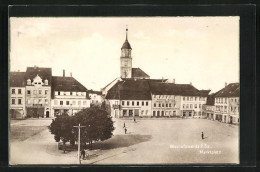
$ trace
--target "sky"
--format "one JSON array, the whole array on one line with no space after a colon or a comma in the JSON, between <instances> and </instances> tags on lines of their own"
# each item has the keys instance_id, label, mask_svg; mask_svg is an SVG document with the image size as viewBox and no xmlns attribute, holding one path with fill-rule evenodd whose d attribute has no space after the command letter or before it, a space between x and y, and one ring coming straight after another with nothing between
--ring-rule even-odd
<instances>
[{"instance_id":1,"label":"sky","mask_svg":"<svg viewBox=\"0 0 260 172\"><path fill-rule=\"evenodd\" d=\"M126 24L128 27L128 39L132 48L132 55L133 67L139 67L154 79L175 79L175 83L180 84L191 84L198 89L212 89L211 93L223 89L225 82L230 83L239 82L239 17L230 17L225 17L113 17L69 17L65 18L45 17L23 17L19 18L13 17L10 18L10 71L26 71L26 68L35 66L42 67L51 67L53 76L61 76L64 68L67 76L72 72L73 77L81 83L88 89L100 90L113 80L120 76L120 61L121 47L125 40L126 32Z\"/></svg>"}]
</instances>

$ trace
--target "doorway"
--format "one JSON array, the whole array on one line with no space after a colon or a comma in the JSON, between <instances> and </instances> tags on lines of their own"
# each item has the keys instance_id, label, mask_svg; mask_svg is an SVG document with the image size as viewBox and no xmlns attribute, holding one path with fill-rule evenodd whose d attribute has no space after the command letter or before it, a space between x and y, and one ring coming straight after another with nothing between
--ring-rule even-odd
<instances>
[{"instance_id":1,"label":"doorway","mask_svg":"<svg viewBox=\"0 0 260 172\"><path fill-rule=\"evenodd\" d=\"M49 118L49 111L46 111L46 118Z\"/></svg>"}]
</instances>

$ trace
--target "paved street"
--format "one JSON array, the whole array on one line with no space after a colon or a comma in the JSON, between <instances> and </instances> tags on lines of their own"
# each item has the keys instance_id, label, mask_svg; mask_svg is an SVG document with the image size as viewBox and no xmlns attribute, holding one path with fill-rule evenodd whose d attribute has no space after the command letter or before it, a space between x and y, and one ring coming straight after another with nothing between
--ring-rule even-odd
<instances>
[{"instance_id":1,"label":"paved street","mask_svg":"<svg viewBox=\"0 0 260 172\"><path fill-rule=\"evenodd\" d=\"M239 127L237 126L204 119L189 119L139 120L135 123L131 120L116 119L115 124L116 129L112 138L108 140L94 144L95 150L87 151L90 155L87 159L82 161L82 164L167 164L190 163L238 163ZM57 149L57 144L48 130L47 127L51 122L51 120L23 120L25 121L17 122L10 125L14 128L24 126L35 126L40 125L46 127L40 132L32 136L25 140L11 140L10 145L11 164L77 164L77 151L65 153ZM124 134L123 125L124 121L127 128L127 134ZM204 141L201 138L201 133L203 130L205 137Z\"/></svg>"}]
</instances>

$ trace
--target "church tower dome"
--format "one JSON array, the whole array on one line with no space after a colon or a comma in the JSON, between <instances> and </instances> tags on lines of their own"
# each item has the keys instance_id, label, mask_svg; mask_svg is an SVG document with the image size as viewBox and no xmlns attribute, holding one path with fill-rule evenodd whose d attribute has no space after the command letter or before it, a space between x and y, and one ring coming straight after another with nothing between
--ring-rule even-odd
<instances>
[{"instance_id":1,"label":"church tower dome","mask_svg":"<svg viewBox=\"0 0 260 172\"><path fill-rule=\"evenodd\" d=\"M126 28L126 39L121 48L120 67L121 78L131 78L132 76L132 58L131 53L132 49L130 43L128 41L128 28Z\"/></svg>"}]
</instances>

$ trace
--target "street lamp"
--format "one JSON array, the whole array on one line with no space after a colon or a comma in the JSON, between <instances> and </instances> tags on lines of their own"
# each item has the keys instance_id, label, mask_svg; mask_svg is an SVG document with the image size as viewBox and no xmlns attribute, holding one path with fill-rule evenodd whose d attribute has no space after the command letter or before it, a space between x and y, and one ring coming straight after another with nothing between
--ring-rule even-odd
<instances>
[{"instance_id":1,"label":"street lamp","mask_svg":"<svg viewBox=\"0 0 260 172\"><path fill-rule=\"evenodd\" d=\"M80 157L80 128L87 127L85 126L80 126L80 122L78 126L74 126L72 127L78 128L78 160L79 164L81 164Z\"/></svg>"}]
</instances>

